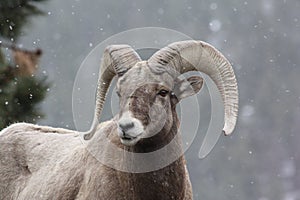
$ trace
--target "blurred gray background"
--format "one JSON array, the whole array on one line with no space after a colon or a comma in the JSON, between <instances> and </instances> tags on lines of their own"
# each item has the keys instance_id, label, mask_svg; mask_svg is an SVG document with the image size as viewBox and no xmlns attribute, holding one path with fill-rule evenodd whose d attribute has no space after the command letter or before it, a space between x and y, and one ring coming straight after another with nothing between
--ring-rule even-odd
<instances>
[{"instance_id":1,"label":"blurred gray background","mask_svg":"<svg viewBox=\"0 0 300 200\"><path fill-rule=\"evenodd\" d=\"M114 34L137 27L154 26L173 29L186 34L193 38L209 42L221 50L226 57L232 62L238 79L240 96L240 109L238 125L233 135L229 137L222 136L213 151L203 160L198 159L198 153L201 142L201 136L196 138L191 147L186 153L195 199L216 200L240 199L245 200L300 200L300 137L299 133L300 125L300 89L299 84L300 66L300 0L255 0L251 1L223 0L193 0L173 1L169 0L135 1L122 0L116 1L91 0L87 1L77 0L50 0L38 6L48 15L34 18L22 34L18 42L25 47L41 47L44 52L41 62L41 72L48 74L52 86L46 99L41 105L46 117L38 123L61 127L75 128L72 115L72 91L76 73L87 54L99 43ZM209 116L204 114L203 125ZM199 95L204 96L208 94L204 92Z\"/></svg>"}]
</instances>

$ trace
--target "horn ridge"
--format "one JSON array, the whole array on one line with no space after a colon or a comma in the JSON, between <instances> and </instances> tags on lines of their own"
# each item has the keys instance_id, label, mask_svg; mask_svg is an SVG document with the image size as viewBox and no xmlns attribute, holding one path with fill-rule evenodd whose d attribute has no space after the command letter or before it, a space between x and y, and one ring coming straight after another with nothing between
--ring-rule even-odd
<instances>
[{"instance_id":1,"label":"horn ridge","mask_svg":"<svg viewBox=\"0 0 300 200\"><path fill-rule=\"evenodd\" d=\"M154 66L157 64L161 64L165 66L170 65L177 71L181 74L190 71L198 71L202 72L206 74L213 80L221 94L224 105L225 112L225 116L223 132L227 135L230 135L233 131L236 124L238 109L238 91L236 78L232 67L230 63L221 52L211 45L202 41L189 40L187 41L182 41L173 43L163 48L155 53L148 61L150 66Z\"/></svg>"}]
</instances>

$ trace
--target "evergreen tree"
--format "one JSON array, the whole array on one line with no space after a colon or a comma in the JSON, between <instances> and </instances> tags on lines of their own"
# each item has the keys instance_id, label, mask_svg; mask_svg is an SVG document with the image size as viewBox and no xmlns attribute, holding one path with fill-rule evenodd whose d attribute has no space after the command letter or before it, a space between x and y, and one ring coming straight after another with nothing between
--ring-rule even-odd
<instances>
[{"instance_id":1,"label":"evergreen tree","mask_svg":"<svg viewBox=\"0 0 300 200\"><path fill-rule=\"evenodd\" d=\"M37 75L38 64L39 58L43 52L39 49L34 51L30 51L16 47L14 43L22 33L22 29L28 22L30 17L44 14L41 10L37 8L35 3L44 1L46 0L1 0L0 3L0 130L12 123L24 121L34 123L44 116L40 111L39 104L45 97L50 84L46 82L47 77L43 75L42 77ZM9 61L1 51L4 48L10 49L14 61ZM3 40L10 41L10 43L5 42Z\"/></svg>"},{"instance_id":2,"label":"evergreen tree","mask_svg":"<svg viewBox=\"0 0 300 200\"><path fill-rule=\"evenodd\" d=\"M0 37L2 37L10 39L17 39L17 38L21 33L21 31L24 25L25 25L29 22L29 18L38 15L40 15L45 14L39 9L38 9L35 3L38 2L42 2L47 0L1 0L0 3Z\"/></svg>"}]
</instances>

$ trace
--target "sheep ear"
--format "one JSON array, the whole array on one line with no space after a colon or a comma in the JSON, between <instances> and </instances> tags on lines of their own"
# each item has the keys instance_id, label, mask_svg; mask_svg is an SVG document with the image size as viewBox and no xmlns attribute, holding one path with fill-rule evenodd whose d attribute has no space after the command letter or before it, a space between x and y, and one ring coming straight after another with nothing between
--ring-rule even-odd
<instances>
[{"instance_id":1,"label":"sheep ear","mask_svg":"<svg viewBox=\"0 0 300 200\"><path fill-rule=\"evenodd\" d=\"M184 98L188 97L195 94L199 92L203 85L203 78L199 76L191 76L191 77L179 81L175 83L174 92L176 96L179 101Z\"/></svg>"}]
</instances>

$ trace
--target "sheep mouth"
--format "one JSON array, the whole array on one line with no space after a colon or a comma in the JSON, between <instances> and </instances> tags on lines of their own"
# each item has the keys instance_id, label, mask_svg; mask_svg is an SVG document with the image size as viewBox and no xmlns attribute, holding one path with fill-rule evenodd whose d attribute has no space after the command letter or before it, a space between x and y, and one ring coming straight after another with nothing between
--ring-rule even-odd
<instances>
[{"instance_id":1,"label":"sheep mouth","mask_svg":"<svg viewBox=\"0 0 300 200\"><path fill-rule=\"evenodd\" d=\"M132 146L136 144L139 140L139 137L130 137L122 136L124 137L120 137L120 140L123 145L128 146Z\"/></svg>"},{"instance_id":2,"label":"sheep mouth","mask_svg":"<svg viewBox=\"0 0 300 200\"><path fill-rule=\"evenodd\" d=\"M128 141L136 139L138 137L127 137L125 136L120 138L123 140L128 140Z\"/></svg>"}]
</instances>

